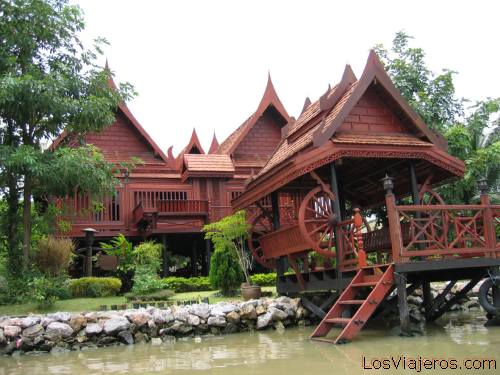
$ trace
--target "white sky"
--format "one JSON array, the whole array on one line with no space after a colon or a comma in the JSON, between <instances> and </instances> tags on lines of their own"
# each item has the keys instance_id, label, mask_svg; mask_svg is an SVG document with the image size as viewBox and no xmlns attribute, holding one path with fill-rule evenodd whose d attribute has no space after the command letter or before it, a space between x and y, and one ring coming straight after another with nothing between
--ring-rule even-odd
<instances>
[{"instance_id":1,"label":"white sky","mask_svg":"<svg viewBox=\"0 0 500 375\"><path fill-rule=\"evenodd\" d=\"M327 89L328 83L334 84L339 80L345 64L350 63L359 78L370 48L378 42L389 47L396 32L402 30L415 37L412 45L424 48L428 65L434 72L446 67L459 72L455 82L458 95L475 100L500 96L500 50L498 46L500 1L353 1L271 1L202 1L183 0L171 1L149 0L74 0L85 11L86 29L82 38L87 43L97 36L105 37L111 44L105 52L117 82L129 81L140 95L128 104L134 115L164 151L173 144L175 156L186 144L195 126L203 146L207 152L215 129L220 143L255 110L262 96L269 69L278 94L290 115L298 117L306 95L314 101Z\"/></svg>"}]
</instances>

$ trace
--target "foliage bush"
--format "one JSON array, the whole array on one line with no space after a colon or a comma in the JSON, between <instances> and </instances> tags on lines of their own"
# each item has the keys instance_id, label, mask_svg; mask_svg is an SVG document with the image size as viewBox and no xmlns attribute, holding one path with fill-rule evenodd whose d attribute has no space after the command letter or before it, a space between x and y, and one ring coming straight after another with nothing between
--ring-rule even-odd
<instances>
[{"instance_id":1,"label":"foliage bush","mask_svg":"<svg viewBox=\"0 0 500 375\"><path fill-rule=\"evenodd\" d=\"M161 280L158 276L155 269L150 266L145 265L141 265L136 267L135 273L133 278L133 282L132 293L137 294L145 294L152 293L159 290L163 289L164 286Z\"/></svg>"},{"instance_id":2,"label":"foliage bush","mask_svg":"<svg viewBox=\"0 0 500 375\"><path fill-rule=\"evenodd\" d=\"M70 279L69 288L73 297L100 297L115 296L120 290L122 283L120 279L112 277L85 277L71 280Z\"/></svg>"},{"instance_id":3,"label":"foliage bush","mask_svg":"<svg viewBox=\"0 0 500 375\"><path fill-rule=\"evenodd\" d=\"M130 272L134 270L135 266L134 258L133 253L133 246L131 242L127 240L125 236L121 233L116 236L107 243L102 242L98 245L109 255L114 255L118 257L119 263L117 269L119 275L126 275Z\"/></svg>"},{"instance_id":4,"label":"foliage bush","mask_svg":"<svg viewBox=\"0 0 500 375\"><path fill-rule=\"evenodd\" d=\"M245 280L245 277L236 257L235 253L231 248L227 247L228 248L220 248L216 249L211 258L211 263L209 277L210 284L215 288L220 290L222 295L230 295L241 285L239 284Z\"/></svg>"},{"instance_id":5,"label":"foliage bush","mask_svg":"<svg viewBox=\"0 0 500 375\"><path fill-rule=\"evenodd\" d=\"M207 291L214 290L210 282L208 277L194 277L188 278L171 276L162 279L163 286L165 288L173 290L177 293L189 292L198 291Z\"/></svg>"},{"instance_id":6,"label":"foliage bush","mask_svg":"<svg viewBox=\"0 0 500 375\"><path fill-rule=\"evenodd\" d=\"M49 277L55 277L60 276L66 273L69 265L72 260L75 248L74 242L68 238L58 238L51 235L40 239L37 244L37 247L34 259L36 265L40 271Z\"/></svg>"},{"instance_id":7,"label":"foliage bush","mask_svg":"<svg viewBox=\"0 0 500 375\"><path fill-rule=\"evenodd\" d=\"M71 296L68 286L68 280L65 276L59 277L38 276L34 278L29 282L31 299L35 301L39 309L46 309L53 305L57 300L70 298Z\"/></svg>"},{"instance_id":8,"label":"foliage bush","mask_svg":"<svg viewBox=\"0 0 500 375\"><path fill-rule=\"evenodd\" d=\"M255 274L250 276L251 281L252 285L265 286L275 286L276 284L276 273L262 273L260 274Z\"/></svg>"},{"instance_id":9,"label":"foliage bush","mask_svg":"<svg viewBox=\"0 0 500 375\"><path fill-rule=\"evenodd\" d=\"M138 266L148 266L157 270L160 268L160 263L163 247L163 245L152 241L145 241L140 244L134 248L133 253L134 259L134 263Z\"/></svg>"},{"instance_id":10,"label":"foliage bush","mask_svg":"<svg viewBox=\"0 0 500 375\"><path fill-rule=\"evenodd\" d=\"M128 301L165 301L171 298L175 293L173 290L167 289L163 289L152 293L144 294L136 294L132 292L126 294L125 296Z\"/></svg>"}]
</instances>

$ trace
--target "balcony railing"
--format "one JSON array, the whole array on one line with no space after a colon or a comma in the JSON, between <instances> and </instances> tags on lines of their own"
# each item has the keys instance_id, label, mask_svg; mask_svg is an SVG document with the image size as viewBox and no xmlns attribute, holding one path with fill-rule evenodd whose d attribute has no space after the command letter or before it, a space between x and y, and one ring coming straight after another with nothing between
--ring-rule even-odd
<instances>
[{"instance_id":1,"label":"balcony railing","mask_svg":"<svg viewBox=\"0 0 500 375\"><path fill-rule=\"evenodd\" d=\"M207 215L209 209L207 200L156 200L156 208L159 215L172 214L200 214Z\"/></svg>"}]
</instances>

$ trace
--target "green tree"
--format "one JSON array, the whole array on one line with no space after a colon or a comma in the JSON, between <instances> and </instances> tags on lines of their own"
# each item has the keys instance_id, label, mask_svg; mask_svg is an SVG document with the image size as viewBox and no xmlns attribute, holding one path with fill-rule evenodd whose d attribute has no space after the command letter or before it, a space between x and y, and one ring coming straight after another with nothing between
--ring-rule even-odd
<instances>
[{"instance_id":1,"label":"green tree","mask_svg":"<svg viewBox=\"0 0 500 375\"><path fill-rule=\"evenodd\" d=\"M382 45L377 45L375 48L392 80L403 96L430 127L445 136L448 142L449 153L465 161L466 169L464 178L441 187L440 191L447 202L452 203L470 203L477 194L476 181L481 177L486 176L493 192L498 194L500 182L500 144L499 99L488 99L480 101L468 108L465 115L463 106L467 99L460 99L456 97L453 79L455 72L445 69L439 74L433 73L427 66L425 60L425 52L420 48L410 47L410 41L412 37L401 31L395 34L392 46L389 51Z\"/></svg>"},{"instance_id":2,"label":"green tree","mask_svg":"<svg viewBox=\"0 0 500 375\"><path fill-rule=\"evenodd\" d=\"M97 39L91 49L84 48L77 36L85 27L81 9L77 6L69 5L67 0L0 0L0 94L1 180L8 206L8 233L9 251L14 251L18 245L18 211L22 209L23 245L23 254L26 261L30 250L32 196L36 190L46 196L72 193L90 187L93 192L109 193L114 186L113 168L107 165L98 151L89 147L75 150L62 148L55 150L44 148L44 144L58 135L64 130L74 138L89 132L97 132L115 121L116 104L133 96L131 85L125 84L113 89L109 84L111 72L98 66L95 61L101 53L105 40ZM77 179L69 168L79 164ZM22 195L22 208L19 207L19 195Z\"/></svg>"},{"instance_id":3,"label":"green tree","mask_svg":"<svg viewBox=\"0 0 500 375\"><path fill-rule=\"evenodd\" d=\"M211 240L214 245L215 250L228 251L226 250L232 251L234 255L236 255L241 270L244 274L247 283L250 284L249 271L251 264L249 256L245 250L246 239L248 238L249 226L246 219L246 211L240 210L231 215L225 217L217 222L205 225L203 229L206 233L205 238Z\"/></svg>"}]
</instances>

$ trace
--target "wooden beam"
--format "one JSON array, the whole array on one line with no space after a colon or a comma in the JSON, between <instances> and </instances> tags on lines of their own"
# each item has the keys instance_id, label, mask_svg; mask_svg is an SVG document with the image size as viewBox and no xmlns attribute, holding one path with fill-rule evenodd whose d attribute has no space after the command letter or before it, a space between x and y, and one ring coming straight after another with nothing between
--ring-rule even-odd
<instances>
[{"instance_id":1,"label":"wooden beam","mask_svg":"<svg viewBox=\"0 0 500 375\"><path fill-rule=\"evenodd\" d=\"M403 274L395 274L396 285L397 291L398 305L400 321L401 336L412 336L410 328L410 321L408 305L407 297L406 280L406 276Z\"/></svg>"},{"instance_id":2,"label":"wooden beam","mask_svg":"<svg viewBox=\"0 0 500 375\"><path fill-rule=\"evenodd\" d=\"M280 229L280 217L279 200L279 196L277 191L271 192L271 202L272 218L273 230L276 231ZM277 276L282 276L288 268L287 256L280 256L277 261Z\"/></svg>"},{"instance_id":3,"label":"wooden beam","mask_svg":"<svg viewBox=\"0 0 500 375\"><path fill-rule=\"evenodd\" d=\"M324 318L326 314L324 310L317 306L305 297L301 297L300 301L303 306L309 311L313 314L317 316L318 318L322 319Z\"/></svg>"}]
</instances>

